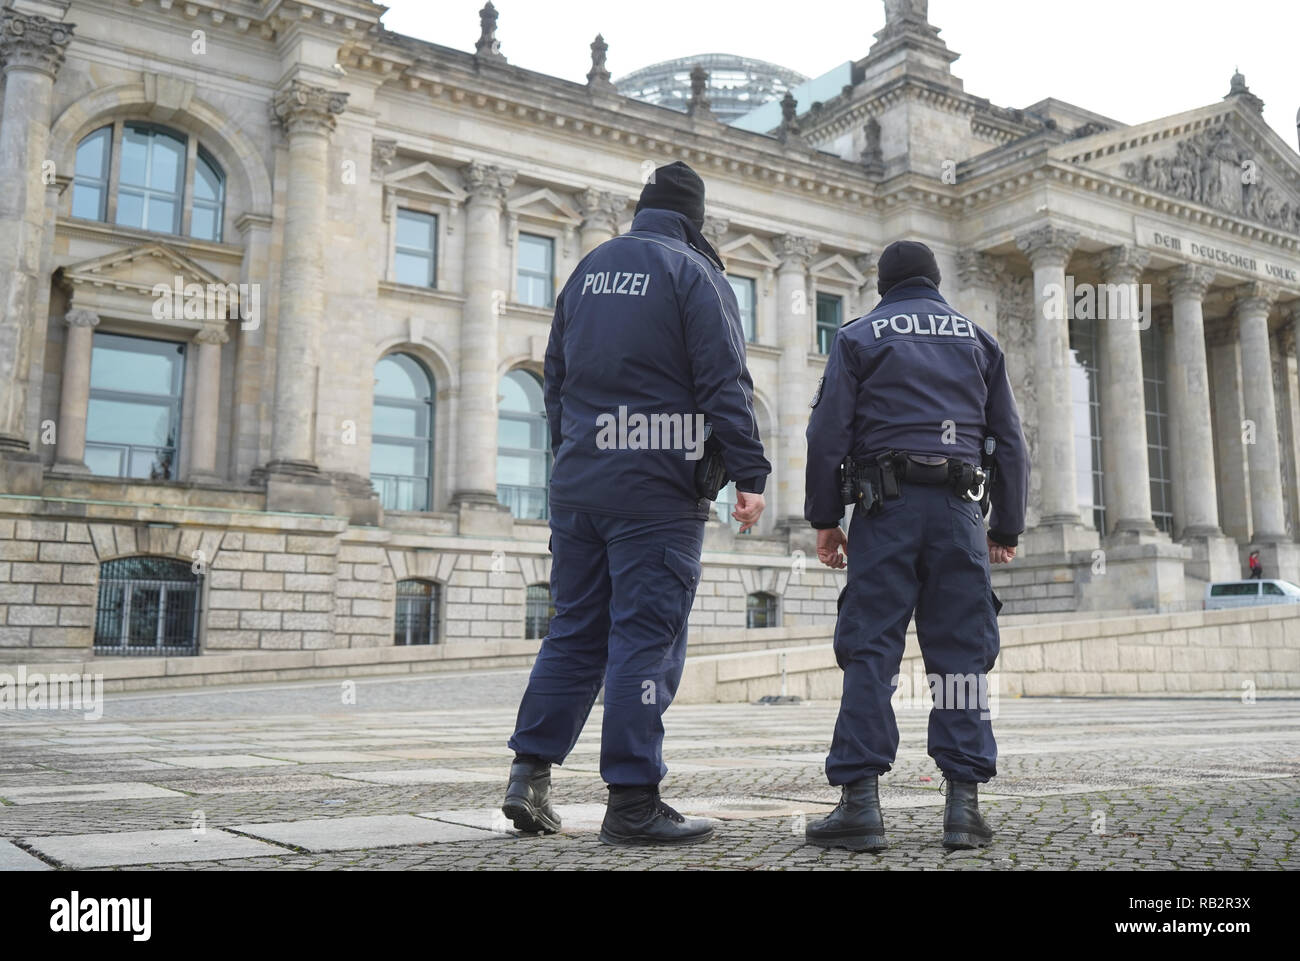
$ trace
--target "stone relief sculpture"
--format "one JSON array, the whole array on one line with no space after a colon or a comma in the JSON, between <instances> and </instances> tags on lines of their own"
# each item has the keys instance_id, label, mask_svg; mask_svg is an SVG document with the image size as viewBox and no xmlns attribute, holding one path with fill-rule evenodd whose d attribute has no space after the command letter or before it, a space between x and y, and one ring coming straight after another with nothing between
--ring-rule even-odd
<instances>
[{"instance_id":1,"label":"stone relief sculpture","mask_svg":"<svg viewBox=\"0 0 1300 961\"><path fill-rule=\"evenodd\" d=\"M1300 233L1300 203L1285 194L1280 186L1265 182L1251 151L1239 142L1228 126L1217 126L1194 135L1178 143L1172 155L1162 156L1151 154L1123 165L1124 177L1148 188L1256 220L1292 233Z\"/></svg>"}]
</instances>

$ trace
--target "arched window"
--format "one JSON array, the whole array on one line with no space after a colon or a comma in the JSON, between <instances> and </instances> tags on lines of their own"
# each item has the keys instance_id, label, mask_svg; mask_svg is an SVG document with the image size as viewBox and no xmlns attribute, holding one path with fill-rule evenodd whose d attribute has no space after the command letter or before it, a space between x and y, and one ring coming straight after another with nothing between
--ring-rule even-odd
<instances>
[{"instance_id":1,"label":"arched window","mask_svg":"<svg viewBox=\"0 0 1300 961\"><path fill-rule=\"evenodd\" d=\"M88 134L77 147L71 210L74 217L115 223L119 225L168 234L187 234L198 239L217 241L222 240L226 176L212 155L191 137L170 128L143 122L119 121Z\"/></svg>"},{"instance_id":2,"label":"arched window","mask_svg":"<svg viewBox=\"0 0 1300 961\"><path fill-rule=\"evenodd\" d=\"M772 594L765 592L756 592L748 595L746 605L747 621L746 628L763 628L780 626L777 609L777 598Z\"/></svg>"},{"instance_id":3,"label":"arched window","mask_svg":"<svg viewBox=\"0 0 1300 961\"><path fill-rule=\"evenodd\" d=\"M375 366L375 389L372 422L371 477L385 509L403 511L428 511L431 503L434 396L434 380L424 365L407 354L391 354L381 359Z\"/></svg>"},{"instance_id":4,"label":"arched window","mask_svg":"<svg viewBox=\"0 0 1300 961\"><path fill-rule=\"evenodd\" d=\"M526 597L525 626L524 639L543 639L549 631L549 624L554 615L555 610L549 583L528 585Z\"/></svg>"},{"instance_id":5,"label":"arched window","mask_svg":"<svg viewBox=\"0 0 1300 961\"><path fill-rule=\"evenodd\" d=\"M197 151L190 235L197 238L219 241L221 237L221 226L225 189L225 177L219 166L207 151L200 146Z\"/></svg>"},{"instance_id":6,"label":"arched window","mask_svg":"<svg viewBox=\"0 0 1300 961\"><path fill-rule=\"evenodd\" d=\"M548 486L551 464L549 425L546 415L541 380L529 371L519 369L508 372L502 380L499 403L497 492L499 501L508 507L515 517L523 519L544 519L548 517Z\"/></svg>"},{"instance_id":7,"label":"arched window","mask_svg":"<svg viewBox=\"0 0 1300 961\"><path fill-rule=\"evenodd\" d=\"M94 633L94 654L99 655L192 655L198 653L199 595L201 579L185 561L153 556L135 556L107 561L100 565L100 583Z\"/></svg>"},{"instance_id":8,"label":"arched window","mask_svg":"<svg viewBox=\"0 0 1300 961\"><path fill-rule=\"evenodd\" d=\"M394 626L394 643L398 646L440 644L441 584L419 580L402 580L396 584L396 606Z\"/></svg>"}]
</instances>

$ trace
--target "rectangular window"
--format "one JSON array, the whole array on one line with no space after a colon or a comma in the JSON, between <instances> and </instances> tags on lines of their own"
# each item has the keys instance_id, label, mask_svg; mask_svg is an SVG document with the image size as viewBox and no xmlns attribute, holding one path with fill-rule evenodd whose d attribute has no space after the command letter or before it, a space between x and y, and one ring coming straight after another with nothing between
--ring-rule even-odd
<instances>
[{"instance_id":1,"label":"rectangular window","mask_svg":"<svg viewBox=\"0 0 1300 961\"><path fill-rule=\"evenodd\" d=\"M162 480L176 479L185 352L185 344L96 332L94 336L87 415L85 461L92 473L109 476Z\"/></svg>"},{"instance_id":2,"label":"rectangular window","mask_svg":"<svg viewBox=\"0 0 1300 961\"><path fill-rule=\"evenodd\" d=\"M842 322L842 298L835 295L818 293L816 299L816 316L817 352L823 354L828 354L834 337Z\"/></svg>"},{"instance_id":3,"label":"rectangular window","mask_svg":"<svg viewBox=\"0 0 1300 961\"><path fill-rule=\"evenodd\" d=\"M519 303L539 307L549 307L554 305L554 241L550 238L521 233L518 237L518 249L517 294Z\"/></svg>"},{"instance_id":4,"label":"rectangular window","mask_svg":"<svg viewBox=\"0 0 1300 961\"><path fill-rule=\"evenodd\" d=\"M729 276L728 280L736 296L744 335L747 342L756 342L756 281L750 278Z\"/></svg>"},{"instance_id":5,"label":"rectangular window","mask_svg":"<svg viewBox=\"0 0 1300 961\"><path fill-rule=\"evenodd\" d=\"M430 288L436 288L436 263L437 219L435 215L401 209L397 210L396 240L394 258L394 276L397 283Z\"/></svg>"},{"instance_id":6,"label":"rectangular window","mask_svg":"<svg viewBox=\"0 0 1300 961\"><path fill-rule=\"evenodd\" d=\"M1144 380L1150 489L1153 521L1159 530L1172 533L1173 525L1172 487L1169 462L1169 445L1168 406L1164 373L1166 360L1163 337L1158 325L1151 324L1140 332Z\"/></svg>"}]
</instances>

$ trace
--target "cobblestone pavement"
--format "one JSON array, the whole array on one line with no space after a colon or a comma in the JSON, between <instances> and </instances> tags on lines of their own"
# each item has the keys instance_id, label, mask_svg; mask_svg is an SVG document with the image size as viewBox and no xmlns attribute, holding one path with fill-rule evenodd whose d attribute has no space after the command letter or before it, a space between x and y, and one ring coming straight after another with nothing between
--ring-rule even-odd
<instances>
[{"instance_id":1,"label":"cobblestone pavement","mask_svg":"<svg viewBox=\"0 0 1300 961\"><path fill-rule=\"evenodd\" d=\"M998 705L999 776L982 790L983 809L998 835L983 851L946 854L938 843L943 802L938 771L925 753L926 711L900 709L902 743L896 768L881 780L890 849L877 855L804 846L803 823L833 806L838 792L825 784L822 766L836 712L835 704L677 706L667 714L665 799L685 813L719 819L716 836L704 844L667 850L609 848L595 838L606 796L598 772L599 706L553 787L566 828L554 837L517 836L498 812L510 755L505 746L526 671L357 680L354 704L345 704L337 681L107 697L98 721L69 712L0 712L0 869L97 868L228 869L786 869L1293 868L1300 817L1300 699L1153 699L1003 699Z\"/></svg>"}]
</instances>

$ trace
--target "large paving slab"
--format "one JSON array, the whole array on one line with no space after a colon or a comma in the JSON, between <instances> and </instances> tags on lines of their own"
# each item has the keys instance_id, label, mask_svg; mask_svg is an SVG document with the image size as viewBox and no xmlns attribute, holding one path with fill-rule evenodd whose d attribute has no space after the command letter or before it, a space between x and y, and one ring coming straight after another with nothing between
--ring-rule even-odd
<instances>
[{"instance_id":1,"label":"large paving slab","mask_svg":"<svg viewBox=\"0 0 1300 961\"><path fill-rule=\"evenodd\" d=\"M502 774L480 771L460 770L444 768L412 769L339 773L337 777L376 784L403 785L463 783L478 782L500 783L502 779Z\"/></svg>"},{"instance_id":2,"label":"large paving slab","mask_svg":"<svg viewBox=\"0 0 1300 961\"><path fill-rule=\"evenodd\" d=\"M223 860L281 853L282 849L266 843L218 830L195 832L191 828L149 831L133 831L29 838L25 840L32 848L70 868L85 868L132 865Z\"/></svg>"},{"instance_id":3,"label":"large paving slab","mask_svg":"<svg viewBox=\"0 0 1300 961\"><path fill-rule=\"evenodd\" d=\"M492 834L489 830L409 815L326 818L287 822L239 825L234 830L313 852L350 850L485 839Z\"/></svg>"},{"instance_id":4,"label":"large paving slab","mask_svg":"<svg viewBox=\"0 0 1300 961\"><path fill-rule=\"evenodd\" d=\"M51 866L23 850L11 842L0 840L0 872L17 871L37 871L52 870Z\"/></svg>"},{"instance_id":5,"label":"large paving slab","mask_svg":"<svg viewBox=\"0 0 1300 961\"><path fill-rule=\"evenodd\" d=\"M12 804L19 805L103 801L166 797L185 797L182 793L144 783L115 782L111 783L37 786L0 786L0 797Z\"/></svg>"}]
</instances>

